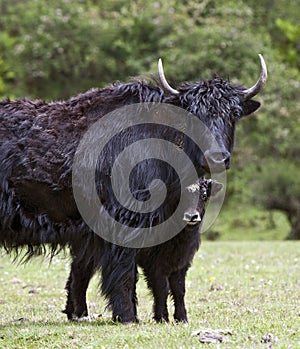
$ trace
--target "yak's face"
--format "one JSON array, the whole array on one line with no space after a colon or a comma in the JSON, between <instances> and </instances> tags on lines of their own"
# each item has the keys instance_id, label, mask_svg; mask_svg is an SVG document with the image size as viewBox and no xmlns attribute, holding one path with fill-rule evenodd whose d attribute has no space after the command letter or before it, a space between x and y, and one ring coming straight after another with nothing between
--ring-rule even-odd
<instances>
[{"instance_id":1,"label":"yak's face","mask_svg":"<svg viewBox=\"0 0 300 349\"><path fill-rule=\"evenodd\" d=\"M198 182L185 188L184 196L185 194L190 204L185 210L183 215L183 219L187 224L187 226L192 227L200 224L203 218L205 211L205 205L211 196L215 195L221 190L223 186L221 183L204 178L200 178Z\"/></svg>"},{"instance_id":2,"label":"yak's face","mask_svg":"<svg viewBox=\"0 0 300 349\"><path fill-rule=\"evenodd\" d=\"M230 168L230 161L234 143L235 124L241 117L252 113L259 108L260 103L252 100L244 101L240 89L219 78L213 78L213 79L192 84L188 83L184 84L176 97L179 98L180 106L197 117L206 127L208 131L205 136L201 131L198 137L206 138L209 133L208 142L201 141L205 146L200 155L198 150L196 160L202 168L209 172L214 170L217 172ZM211 147L211 135L216 142L217 147ZM193 153L195 156L195 149Z\"/></svg>"},{"instance_id":3,"label":"yak's face","mask_svg":"<svg viewBox=\"0 0 300 349\"><path fill-rule=\"evenodd\" d=\"M249 115L259 108L261 104L251 99L258 94L264 85L267 79L267 68L263 57L259 54L261 70L259 79L252 87L248 88L231 85L229 82L217 77L209 80L204 80L197 83L185 83L177 90L171 87L166 80L164 73L161 59L159 59L158 66L158 72L160 81L162 85L170 94L169 99L171 103L175 104L193 114L200 120L201 120L208 129L205 133L210 133L214 138L219 146L215 147L209 145L214 142L208 141L206 147L192 159L197 162L197 167L207 171L213 170L218 172L229 168L230 164L231 153L233 148L235 125L236 120L245 115ZM195 147L191 152L195 155ZM199 137L205 137L202 132Z\"/></svg>"}]
</instances>

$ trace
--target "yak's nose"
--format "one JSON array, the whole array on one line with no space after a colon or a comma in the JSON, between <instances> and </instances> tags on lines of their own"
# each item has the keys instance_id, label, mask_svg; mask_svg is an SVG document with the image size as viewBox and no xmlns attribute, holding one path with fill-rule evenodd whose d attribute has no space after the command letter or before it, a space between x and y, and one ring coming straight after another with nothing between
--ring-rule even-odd
<instances>
[{"instance_id":1,"label":"yak's nose","mask_svg":"<svg viewBox=\"0 0 300 349\"><path fill-rule=\"evenodd\" d=\"M208 170L210 172L209 170L213 170L219 169L221 171L225 169L229 169L230 165L230 160L231 154L226 150L219 152L208 150L204 152L204 154L206 165L205 170Z\"/></svg>"},{"instance_id":2,"label":"yak's nose","mask_svg":"<svg viewBox=\"0 0 300 349\"><path fill-rule=\"evenodd\" d=\"M195 224L201 222L201 218L199 212L195 211L193 212L185 212L184 215L183 220L189 224Z\"/></svg>"}]
</instances>

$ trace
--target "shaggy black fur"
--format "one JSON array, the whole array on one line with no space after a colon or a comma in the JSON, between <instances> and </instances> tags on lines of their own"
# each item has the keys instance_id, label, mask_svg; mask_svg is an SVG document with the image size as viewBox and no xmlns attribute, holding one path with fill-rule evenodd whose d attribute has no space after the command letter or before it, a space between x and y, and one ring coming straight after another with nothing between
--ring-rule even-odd
<instances>
[{"instance_id":1,"label":"shaggy black fur","mask_svg":"<svg viewBox=\"0 0 300 349\"><path fill-rule=\"evenodd\" d=\"M194 209L187 207L185 213L189 213L190 220L185 228L176 236L164 243L153 247L139 249L136 253L136 263L143 269L147 284L154 297L154 318L156 322L169 321L167 305L167 298L170 291L173 298L175 307L174 318L177 321L187 321L187 315L184 301L186 272L190 266L195 253L198 249L200 244L200 234L201 224L205 211L205 204L211 195L216 195L223 186L219 183L215 183L212 190L212 181L202 178L196 186L192 186L187 189L189 198L191 203L191 207L196 207L196 211L202 219L199 221L193 221ZM70 275L66 285L67 295L67 302L65 312L69 319L76 319L88 315L86 300L86 291L90 280L97 269L90 258L90 252L89 250L79 256L73 256ZM135 289L131 296L136 301ZM136 316L136 307L133 314Z\"/></svg>"},{"instance_id":2,"label":"shaggy black fur","mask_svg":"<svg viewBox=\"0 0 300 349\"><path fill-rule=\"evenodd\" d=\"M65 101L47 103L40 100L31 101L27 99L15 101L6 100L0 102L0 244L9 252L17 252L21 249L27 249L27 258L45 252L44 245L50 245L52 256L62 248L70 246L72 255L76 256L88 249L93 252L90 263L102 270L102 290L112 306L114 318L124 322L135 321L136 317L135 285L136 279L135 250L115 246L96 237L82 220L73 197L71 177L73 160L76 149L87 128L104 115L124 105L141 102L164 102L179 106L193 113L204 122L215 136L221 148L230 155L233 146L234 124L239 117L253 112L259 107L259 103L252 101L244 102L240 89L219 78L212 79L193 84L188 83L181 86L179 95L171 95L166 93L159 87L139 81L112 86L102 89L94 89ZM204 158L193 148L185 149L193 160L201 176L204 172L205 164ZM163 178L167 168L156 168L155 175L159 174ZM122 214L122 221L128 224L133 217ZM170 178L169 185L173 185L174 178Z\"/></svg>"},{"instance_id":3,"label":"shaggy black fur","mask_svg":"<svg viewBox=\"0 0 300 349\"><path fill-rule=\"evenodd\" d=\"M0 101L0 243L9 251L17 251L19 247L28 247L28 257L34 254L43 253L43 244L50 244L54 253L60 246L64 246L75 239L79 231L84 233L89 231L79 214L73 197L71 177L73 158L78 144L88 127L101 117L112 110L127 104L146 101L160 102L163 97L163 92L160 88L138 82L102 89L94 89L63 102L51 102L23 100L13 101Z\"/></svg>"}]
</instances>

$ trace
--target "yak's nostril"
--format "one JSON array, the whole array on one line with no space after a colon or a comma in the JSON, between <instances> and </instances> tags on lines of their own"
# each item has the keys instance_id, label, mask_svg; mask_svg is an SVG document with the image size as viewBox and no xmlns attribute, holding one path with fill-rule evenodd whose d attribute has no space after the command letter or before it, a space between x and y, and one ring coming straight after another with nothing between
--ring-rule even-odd
<instances>
[{"instance_id":1,"label":"yak's nostril","mask_svg":"<svg viewBox=\"0 0 300 349\"><path fill-rule=\"evenodd\" d=\"M226 158L224 162L225 164L225 168L228 169L230 168L230 160L231 160L230 156Z\"/></svg>"},{"instance_id":2,"label":"yak's nostril","mask_svg":"<svg viewBox=\"0 0 300 349\"><path fill-rule=\"evenodd\" d=\"M220 165L224 164L227 170L228 167L229 168L231 154L227 151L220 152L216 152L209 150L207 150L204 154L205 157L207 162L212 166L216 165Z\"/></svg>"},{"instance_id":3,"label":"yak's nostril","mask_svg":"<svg viewBox=\"0 0 300 349\"><path fill-rule=\"evenodd\" d=\"M199 214L195 214L191 216L191 221L200 221L200 215Z\"/></svg>"}]
</instances>

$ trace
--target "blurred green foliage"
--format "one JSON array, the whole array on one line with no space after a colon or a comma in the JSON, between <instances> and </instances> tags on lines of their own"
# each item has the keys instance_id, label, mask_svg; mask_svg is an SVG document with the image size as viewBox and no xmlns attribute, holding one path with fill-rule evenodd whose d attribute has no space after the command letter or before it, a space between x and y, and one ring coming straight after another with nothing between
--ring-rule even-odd
<instances>
[{"instance_id":1,"label":"blurred green foliage","mask_svg":"<svg viewBox=\"0 0 300 349\"><path fill-rule=\"evenodd\" d=\"M131 77L144 73L156 74L157 59L162 56L168 80L175 86L185 80L197 80L210 77L214 73L229 79L233 82L249 86L255 82L259 73L258 53L263 53L268 66L269 77L265 90L257 97L263 104L257 115L243 120L238 126L236 143L231 170L228 174L229 180L227 197L231 204L245 205L245 209L258 202L268 208L266 199L276 192L277 180L261 187L258 193L256 179L264 183L278 172L289 172L289 176L298 176L300 169L300 109L299 102L300 80L300 16L298 0L263 0L258 2L254 0L229 0L225 2L213 0L159 0L155 1L143 0L128 1L120 0L55 0L48 2L41 0L0 0L0 96L43 98L48 100L65 98L95 86L103 86L117 80L126 81ZM299 199L299 182L292 182L284 175L281 179L284 186L289 187L293 197ZM253 200L253 191L262 200ZM269 169L266 175L262 175L261 169ZM283 158L286 165L282 165Z\"/></svg>"},{"instance_id":2,"label":"blurred green foliage","mask_svg":"<svg viewBox=\"0 0 300 349\"><path fill-rule=\"evenodd\" d=\"M279 210L285 213L291 226L291 230L288 236L291 239L300 239L300 187L299 164L298 165L293 162L286 159L281 159L275 162L272 158L267 161L266 160L260 170L259 180L256 180L256 185L257 191L265 195L253 195L253 199L261 203L267 208L273 210Z\"/></svg>"}]
</instances>

